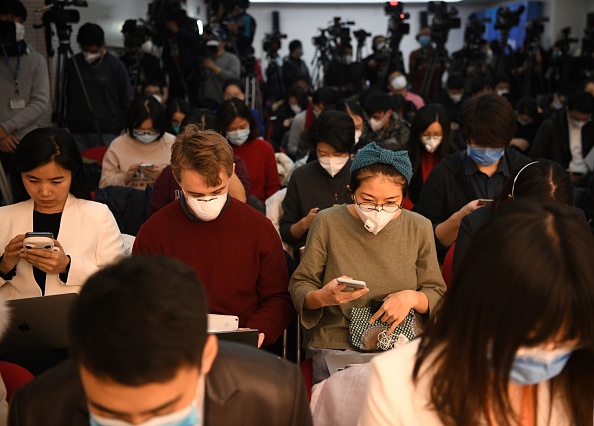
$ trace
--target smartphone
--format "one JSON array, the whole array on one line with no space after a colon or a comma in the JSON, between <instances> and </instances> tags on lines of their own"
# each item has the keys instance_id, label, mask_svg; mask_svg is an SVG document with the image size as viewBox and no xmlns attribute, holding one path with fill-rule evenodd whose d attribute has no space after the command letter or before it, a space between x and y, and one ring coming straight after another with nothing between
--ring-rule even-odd
<instances>
[{"instance_id":1,"label":"smartphone","mask_svg":"<svg viewBox=\"0 0 594 426\"><path fill-rule=\"evenodd\" d=\"M53 233L49 232L27 232L23 241L23 248L28 249L41 249L52 250L54 247L54 242Z\"/></svg>"},{"instance_id":2,"label":"smartphone","mask_svg":"<svg viewBox=\"0 0 594 426\"><path fill-rule=\"evenodd\" d=\"M142 163L144 164L140 164L139 168L149 168L154 167L154 164L150 163Z\"/></svg>"},{"instance_id":3,"label":"smartphone","mask_svg":"<svg viewBox=\"0 0 594 426\"><path fill-rule=\"evenodd\" d=\"M337 278L337 282L341 284L345 284L347 287L357 289L362 289L367 287L365 282L363 281L350 279L342 278Z\"/></svg>"},{"instance_id":4,"label":"smartphone","mask_svg":"<svg viewBox=\"0 0 594 426\"><path fill-rule=\"evenodd\" d=\"M493 199L478 199L477 207L478 206L484 206L493 202Z\"/></svg>"}]
</instances>

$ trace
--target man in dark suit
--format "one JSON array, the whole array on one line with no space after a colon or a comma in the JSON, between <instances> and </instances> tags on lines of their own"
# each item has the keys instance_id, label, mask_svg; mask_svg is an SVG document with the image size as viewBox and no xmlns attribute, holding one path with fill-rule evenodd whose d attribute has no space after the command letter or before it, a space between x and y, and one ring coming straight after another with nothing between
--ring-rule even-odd
<instances>
[{"instance_id":1,"label":"man in dark suit","mask_svg":"<svg viewBox=\"0 0 594 426\"><path fill-rule=\"evenodd\" d=\"M134 257L100 271L88 280L72 313L70 327L72 359L38 377L17 392L11 402L9 425L101 425L157 424L202 425L312 425L311 416L301 375L298 368L265 352L243 345L217 341L216 335L207 335L207 303L204 290L190 268L174 260L165 258Z\"/></svg>"}]
</instances>

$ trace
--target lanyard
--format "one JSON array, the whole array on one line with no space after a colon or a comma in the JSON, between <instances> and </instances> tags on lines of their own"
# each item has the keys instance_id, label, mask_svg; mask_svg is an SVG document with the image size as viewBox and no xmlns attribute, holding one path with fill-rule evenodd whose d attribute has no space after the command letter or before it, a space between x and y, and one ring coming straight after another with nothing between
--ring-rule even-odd
<instances>
[{"instance_id":1,"label":"lanyard","mask_svg":"<svg viewBox=\"0 0 594 426\"><path fill-rule=\"evenodd\" d=\"M20 59L21 55L20 48L20 44L17 44L17 59L16 68L14 68L10 65L9 58L4 45L2 43L2 49L5 59L6 64L9 69L11 72L15 81L16 91L16 95L19 96L18 79L20 68Z\"/></svg>"}]
</instances>

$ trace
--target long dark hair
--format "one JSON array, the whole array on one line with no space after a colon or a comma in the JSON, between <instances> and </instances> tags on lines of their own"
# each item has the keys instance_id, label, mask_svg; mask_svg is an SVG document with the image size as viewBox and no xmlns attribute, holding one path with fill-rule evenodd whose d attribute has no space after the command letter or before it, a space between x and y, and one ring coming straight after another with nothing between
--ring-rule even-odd
<instances>
[{"instance_id":1,"label":"long dark hair","mask_svg":"<svg viewBox=\"0 0 594 426\"><path fill-rule=\"evenodd\" d=\"M220 132L224 135L226 134L228 128L236 118L240 117L248 121L250 130L248 141L258 137L259 131L257 122L252 112L244 102L236 98L231 98L222 102L218 114L220 128Z\"/></svg>"},{"instance_id":2,"label":"long dark hair","mask_svg":"<svg viewBox=\"0 0 594 426\"><path fill-rule=\"evenodd\" d=\"M165 109L155 97L151 95L150 96L140 95L135 98L129 108L126 123L126 131L130 137L134 137L133 130L139 127L142 123L148 119L151 119L153 123L153 129L159 133L159 138L161 138L170 126L170 124L167 119Z\"/></svg>"},{"instance_id":3,"label":"long dark hair","mask_svg":"<svg viewBox=\"0 0 594 426\"><path fill-rule=\"evenodd\" d=\"M39 128L31 131L25 135L17 146L13 156L10 168L10 177L14 202L26 201L30 198L24 186L21 174L32 170L54 161L61 167L72 173L72 180L69 192L76 197L91 200L89 187L85 173L81 155L74 139L69 133L62 129L56 128Z\"/></svg>"},{"instance_id":4,"label":"long dark hair","mask_svg":"<svg viewBox=\"0 0 594 426\"><path fill-rule=\"evenodd\" d=\"M421 134L432 124L437 121L440 125L442 129L443 138L441 143L436 150L434 154L440 160L449 153L450 145L451 123L447 110L442 106L438 104L431 104L423 107L417 111L411 124L410 135L407 150L408 150L414 174L419 173L421 165L422 154L425 149L420 140Z\"/></svg>"},{"instance_id":5,"label":"long dark hair","mask_svg":"<svg viewBox=\"0 0 594 426\"><path fill-rule=\"evenodd\" d=\"M476 234L469 247L463 266L446 295L437 315L436 322L428 326L420 344L412 378L417 381L427 367L431 369L430 400L444 425L476 425L484 414L487 406L491 408L499 424L508 426L513 419L508 390L511 367L518 348L537 346L557 338L563 341L576 339L579 343L561 374L550 380L550 398L559 398L568 414L567 425L591 425L594 395L594 323L591 318L594 307L594 263L590 260L594 249L594 238L581 219L568 208L558 203L536 203L520 200L506 206Z\"/></svg>"},{"instance_id":6,"label":"long dark hair","mask_svg":"<svg viewBox=\"0 0 594 426\"><path fill-rule=\"evenodd\" d=\"M528 164L522 167L517 169L513 175L514 177L509 179L500 192L495 198L491 210L494 213L513 199L518 199L538 201L543 201L550 200L559 202L567 206L573 205L574 199L574 189L572 184L570 175L562 166L555 162L548 160L539 160Z\"/></svg>"}]
</instances>

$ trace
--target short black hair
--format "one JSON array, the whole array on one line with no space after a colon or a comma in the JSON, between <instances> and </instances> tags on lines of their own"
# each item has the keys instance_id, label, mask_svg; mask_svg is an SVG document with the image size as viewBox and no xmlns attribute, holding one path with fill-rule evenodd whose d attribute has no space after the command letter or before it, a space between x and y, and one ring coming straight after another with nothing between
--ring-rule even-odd
<instances>
[{"instance_id":1,"label":"short black hair","mask_svg":"<svg viewBox=\"0 0 594 426\"><path fill-rule=\"evenodd\" d=\"M314 149L318 142L323 142L329 144L339 153L350 153L354 147L355 129L353 119L345 112L330 110L324 110L315 121L308 132L307 139L309 145Z\"/></svg>"},{"instance_id":2,"label":"short black hair","mask_svg":"<svg viewBox=\"0 0 594 426\"><path fill-rule=\"evenodd\" d=\"M289 44L289 46L288 47L290 52L292 52L297 49L300 48L302 48L302 44L300 40L292 40Z\"/></svg>"},{"instance_id":3,"label":"short black hair","mask_svg":"<svg viewBox=\"0 0 594 426\"><path fill-rule=\"evenodd\" d=\"M375 90L366 96L364 103L364 108L367 115L370 116L378 112L384 112L393 109L393 101L390 96L386 93L380 90Z\"/></svg>"},{"instance_id":4,"label":"short black hair","mask_svg":"<svg viewBox=\"0 0 594 426\"><path fill-rule=\"evenodd\" d=\"M167 120L171 120L172 116L177 112L179 112L185 115L189 113L191 109L190 104L186 101L182 99L174 98L176 99L171 99L167 102L166 111Z\"/></svg>"},{"instance_id":5,"label":"short black hair","mask_svg":"<svg viewBox=\"0 0 594 426\"><path fill-rule=\"evenodd\" d=\"M135 256L127 258L96 273L87 280L70 315L69 329L71 341L70 354L74 361L94 375L127 386L136 386L170 380L181 366L201 367L202 355L207 336L207 298L204 290L192 269L176 260L164 257Z\"/></svg>"},{"instance_id":6,"label":"short black hair","mask_svg":"<svg viewBox=\"0 0 594 426\"><path fill-rule=\"evenodd\" d=\"M14 203L31 199L23 183L22 174L47 164L53 161L63 168L71 172L72 178L69 193L78 198L90 200L91 196L81 154L75 140L70 133L63 129L47 127L35 129L26 134L21 140L12 156L9 172Z\"/></svg>"},{"instance_id":7,"label":"short black hair","mask_svg":"<svg viewBox=\"0 0 594 426\"><path fill-rule=\"evenodd\" d=\"M99 25L92 23L86 23L80 27L77 36L77 43L83 48L91 46L102 46L105 42L105 38L103 29Z\"/></svg>"},{"instance_id":8,"label":"short black hair","mask_svg":"<svg viewBox=\"0 0 594 426\"><path fill-rule=\"evenodd\" d=\"M515 109L518 114L524 114L528 115L534 119L538 114L538 104L535 98L531 97L523 97L517 103Z\"/></svg>"},{"instance_id":9,"label":"short black hair","mask_svg":"<svg viewBox=\"0 0 594 426\"><path fill-rule=\"evenodd\" d=\"M224 93L228 86L235 86L239 88L241 92L245 94L245 85L240 79L234 78L230 78L225 81L225 82L223 86L223 91Z\"/></svg>"},{"instance_id":10,"label":"short black hair","mask_svg":"<svg viewBox=\"0 0 594 426\"><path fill-rule=\"evenodd\" d=\"M360 117L364 120L364 114L363 109L359 103L353 100L343 99L338 101L335 106L335 110L338 111L345 112L350 115L355 115Z\"/></svg>"},{"instance_id":11,"label":"short black hair","mask_svg":"<svg viewBox=\"0 0 594 426\"><path fill-rule=\"evenodd\" d=\"M590 114L594 113L594 98L589 92L579 91L574 91L569 97L567 101L567 107L569 111L575 110L586 114Z\"/></svg>"},{"instance_id":12,"label":"short black hair","mask_svg":"<svg viewBox=\"0 0 594 426\"><path fill-rule=\"evenodd\" d=\"M212 130L218 132L220 127L218 118L211 110L204 108L194 108L186 115L180 124L180 134L188 125L192 124L198 126L202 130Z\"/></svg>"},{"instance_id":13,"label":"short black hair","mask_svg":"<svg viewBox=\"0 0 594 426\"><path fill-rule=\"evenodd\" d=\"M333 107L337 100L337 93L334 89L326 87L321 87L314 92L312 96L312 103L317 105L322 104L326 107Z\"/></svg>"},{"instance_id":14,"label":"short black hair","mask_svg":"<svg viewBox=\"0 0 594 426\"><path fill-rule=\"evenodd\" d=\"M27 10L21 1L17 0L3 0L0 4L0 15L12 15L20 18L24 23L27 18Z\"/></svg>"},{"instance_id":15,"label":"short black hair","mask_svg":"<svg viewBox=\"0 0 594 426\"><path fill-rule=\"evenodd\" d=\"M512 106L506 98L493 93L473 97L464 102L460 111L460 126L462 135L465 141L473 140L478 147L500 148L508 145L516 131L516 115Z\"/></svg>"},{"instance_id":16,"label":"short black hair","mask_svg":"<svg viewBox=\"0 0 594 426\"><path fill-rule=\"evenodd\" d=\"M160 139L169 127L169 125L164 108L158 100L153 95L140 95L134 99L129 108L126 123L126 132L133 138L133 130L139 127L146 119L151 119L153 123L153 127L159 134Z\"/></svg>"}]
</instances>

